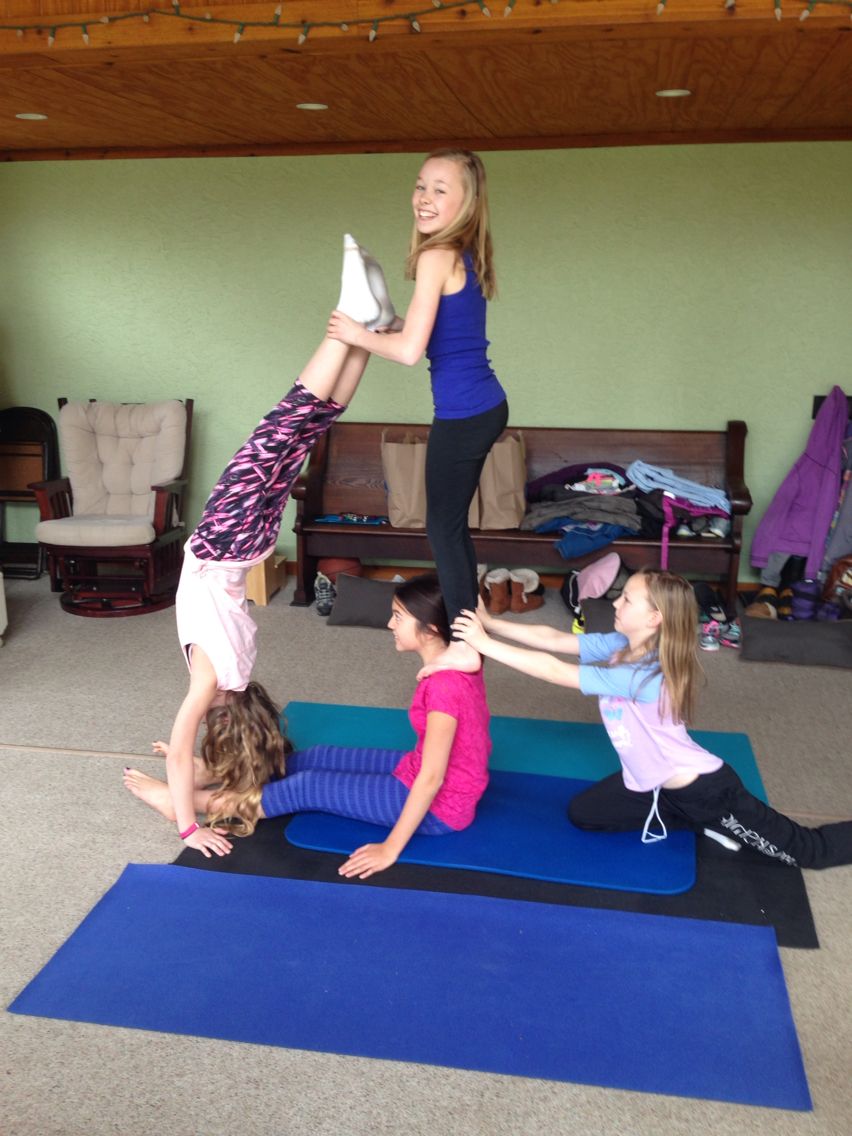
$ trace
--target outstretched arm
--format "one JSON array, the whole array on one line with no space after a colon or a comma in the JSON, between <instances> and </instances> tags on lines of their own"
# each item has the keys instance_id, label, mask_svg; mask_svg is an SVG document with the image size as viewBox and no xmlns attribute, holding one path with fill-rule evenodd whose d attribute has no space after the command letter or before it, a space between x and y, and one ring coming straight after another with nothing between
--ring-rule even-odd
<instances>
[{"instance_id":1,"label":"outstretched arm","mask_svg":"<svg viewBox=\"0 0 852 1136\"><path fill-rule=\"evenodd\" d=\"M579 655L579 637L572 633L564 632L547 625L519 623L493 616L489 613L480 598L477 608L476 614L483 628L489 633L540 650L545 650L564 654Z\"/></svg>"},{"instance_id":2,"label":"outstretched arm","mask_svg":"<svg viewBox=\"0 0 852 1136\"><path fill-rule=\"evenodd\" d=\"M448 249L431 249L421 254L418 260L415 290L400 331L389 334L371 331L339 311L333 312L329 320L327 334L329 338L339 340L352 346L363 348L382 358L409 366L415 365L423 356L433 329L442 291L455 266L457 253Z\"/></svg>"},{"instance_id":3,"label":"outstretched arm","mask_svg":"<svg viewBox=\"0 0 852 1136\"><path fill-rule=\"evenodd\" d=\"M198 729L216 694L217 684L215 671L206 654L197 645L192 648L189 690L178 711L172 729L166 757L166 772L173 803L178 832L185 832L196 820L194 800L195 778L193 755ZM231 851L231 845L220 830L201 827L185 838L184 843L201 851L208 859L212 851L221 856Z\"/></svg>"},{"instance_id":4,"label":"outstretched arm","mask_svg":"<svg viewBox=\"0 0 852 1136\"><path fill-rule=\"evenodd\" d=\"M493 659L531 676L554 684L576 689L580 687L580 668L578 664L564 662L545 652L500 642L490 637L484 629L480 620L474 613L467 611L461 613L453 623L453 631L482 655Z\"/></svg>"},{"instance_id":5,"label":"outstretched arm","mask_svg":"<svg viewBox=\"0 0 852 1136\"><path fill-rule=\"evenodd\" d=\"M386 840L381 843L364 845L357 849L339 869L341 875L363 879L394 864L427 813L444 780L451 750L457 727L457 719L441 711L429 711L427 718L421 768L409 791L407 799L398 819Z\"/></svg>"}]
</instances>

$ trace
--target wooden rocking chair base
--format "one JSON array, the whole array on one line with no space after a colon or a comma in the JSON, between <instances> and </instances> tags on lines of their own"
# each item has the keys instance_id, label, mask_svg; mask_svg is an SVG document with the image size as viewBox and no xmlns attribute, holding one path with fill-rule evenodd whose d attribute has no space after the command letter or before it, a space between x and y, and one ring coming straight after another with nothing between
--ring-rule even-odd
<instances>
[{"instance_id":1,"label":"wooden rocking chair base","mask_svg":"<svg viewBox=\"0 0 852 1136\"><path fill-rule=\"evenodd\" d=\"M156 597L117 595L110 595L108 591L82 593L75 591L62 592L60 599L61 608L67 613L85 617L96 618L124 617L152 613L175 605L175 591Z\"/></svg>"}]
</instances>

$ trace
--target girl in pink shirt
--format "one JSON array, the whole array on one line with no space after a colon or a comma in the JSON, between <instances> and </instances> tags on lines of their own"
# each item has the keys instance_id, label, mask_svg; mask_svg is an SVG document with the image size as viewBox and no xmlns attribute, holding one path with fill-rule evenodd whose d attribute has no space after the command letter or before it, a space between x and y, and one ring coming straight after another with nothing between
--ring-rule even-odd
<instances>
[{"instance_id":1,"label":"girl in pink shirt","mask_svg":"<svg viewBox=\"0 0 852 1136\"><path fill-rule=\"evenodd\" d=\"M394 863L413 835L444 835L471 825L477 804L487 785L490 750L489 715L482 670L472 674L441 668L418 683L408 715L417 740L412 751L320 745L288 755L285 762L273 763L256 779L261 787L240 802L240 814L246 822L243 832L252 832L256 819L305 811L326 812L389 827L386 839L357 848L339 869L340 875L365 879ZM389 625L398 652L414 652L426 666L446 649L451 634L437 576L431 574L416 577L396 587ZM198 812L230 817L234 811L234 793L220 787L195 789L193 807ZM148 803L168 816L172 816L167 785L137 773Z\"/></svg>"},{"instance_id":2,"label":"girl in pink shirt","mask_svg":"<svg viewBox=\"0 0 852 1136\"><path fill-rule=\"evenodd\" d=\"M645 570L632 576L615 603L615 632L575 636L547 626L533 626L499 620L484 611L464 613L453 626L477 651L530 675L598 697L604 723L623 768L573 798L568 809L571 822L584 829L600 831L641 830L644 843L666 838L668 826L702 832L735 852L744 843L777 862L793 866L823 868L852 863L852 820L809 829L781 814L751 794L731 767L693 741L687 732L700 674L697 652L698 611L694 590L684 578L666 571ZM579 655L579 664L562 661L549 652ZM521 647L493 640L488 630L525 646Z\"/></svg>"}]
</instances>

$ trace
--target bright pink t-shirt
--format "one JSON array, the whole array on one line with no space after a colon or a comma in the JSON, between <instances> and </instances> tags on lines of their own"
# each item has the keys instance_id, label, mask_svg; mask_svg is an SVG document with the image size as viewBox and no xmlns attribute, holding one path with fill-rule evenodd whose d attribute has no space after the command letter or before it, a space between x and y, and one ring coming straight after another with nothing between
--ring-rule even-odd
<instances>
[{"instance_id":1,"label":"bright pink t-shirt","mask_svg":"<svg viewBox=\"0 0 852 1136\"><path fill-rule=\"evenodd\" d=\"M402 757L393 774L410 789L420 771L428 714L437 710L456 719L458 723L443 784L434 798L430 811L451 828L458 830L465 828L473 822L476 806L488 783L488 762L491 750L489 727L490 717L482 671L472 675L452 670L440 670L418 683L409 711L409 719L417 737L416 748Z\"/></svg>"}]
</instances>

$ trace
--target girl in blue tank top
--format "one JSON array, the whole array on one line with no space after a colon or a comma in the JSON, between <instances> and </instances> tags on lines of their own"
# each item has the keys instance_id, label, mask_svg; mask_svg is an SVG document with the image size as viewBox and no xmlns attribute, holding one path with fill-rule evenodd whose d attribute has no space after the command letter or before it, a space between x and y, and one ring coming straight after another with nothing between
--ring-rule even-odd
<instances>
[{"instance_id":1,"label":"girl in blue tank top","mask_svg":"<svg viewBox=\"0 0 852 1136\"><path fill-rule=\"evenodd\" d=\"M406 275L415 281L414 294L404 320L398 319L388 328L372 331L337 310L330 315L327 336L395 362L413 366L425 355L429 361L434 407L426 461L427 531L451 625L462 610L476 608L478 584L475 551L468 524L468 513L486 457L508 422L507 398L487 358L486 309L496 290L489 219L485 168L478 156L466 150L436 150L425 159L417 178L412 199L414 218ZM419 677L441 667L474 672L481 667L481 655L456 635L445 650Z\"/></svg>"}]
</instances>

